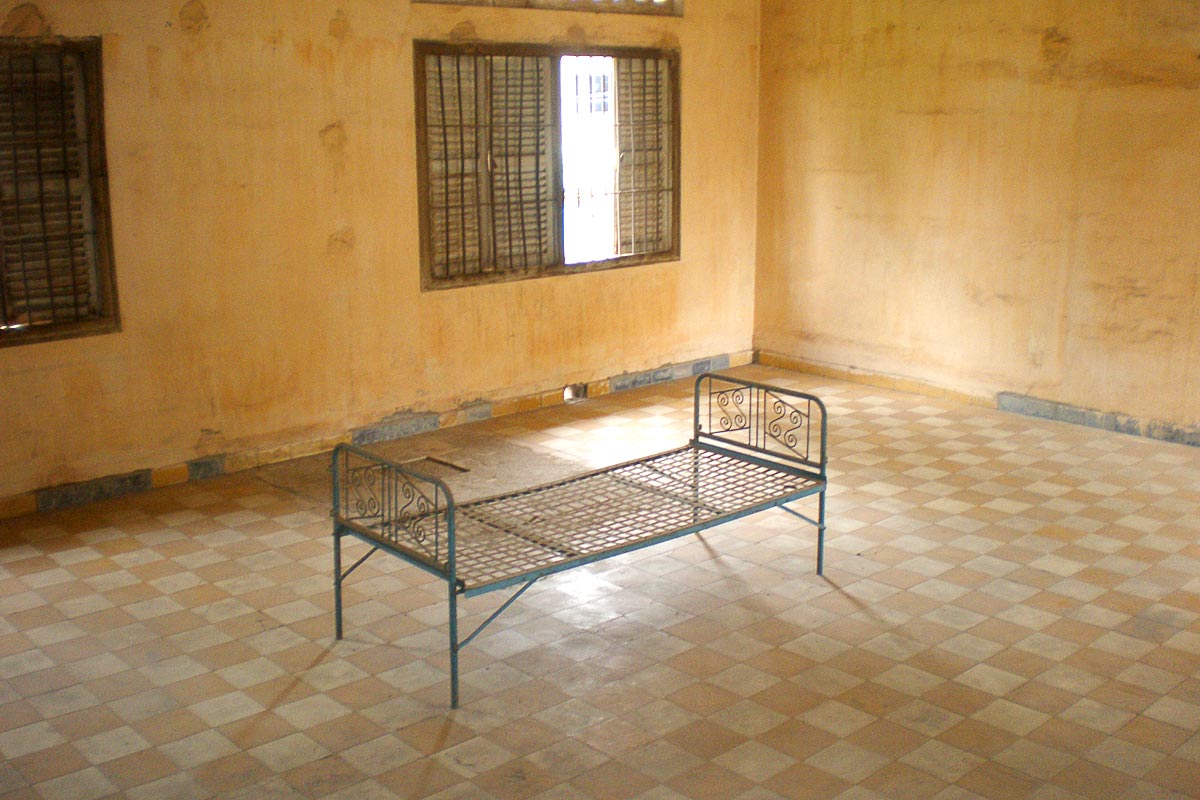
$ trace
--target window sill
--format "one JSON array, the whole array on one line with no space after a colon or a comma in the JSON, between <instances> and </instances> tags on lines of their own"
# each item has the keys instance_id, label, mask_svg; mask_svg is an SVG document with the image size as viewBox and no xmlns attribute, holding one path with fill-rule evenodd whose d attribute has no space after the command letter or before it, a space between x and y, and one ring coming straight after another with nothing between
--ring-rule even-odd
<instances>
[{"instance_id":1,"label":"window sill","mask_svg":"<svg viewBox=\"0 0 1200 800\"><path fill-rule=\"evenodd\" d=\"M678 252L661 252L663 253L644 254L595 262L566 265L557 265L530 270L486 273L435 279L423 278L421 290L424 292L535 279L574 275L583 273L609 271L647 265L676 262L681 258Z\"/></svg>"},{"instance_id":2,"label":"window sill","mask_svg":"<svg viewBox=\"0 0 1200 800\"><path fill-rule=\"evenodd\" d=\"M115 318L106 318L75 323L52 325L39 325L24 327L16 327L0 330L0 348L34 344L65 339L86 337L120 332L121 328L120 321Z\"/></svg>"},{"instance_id":3,"label":"window sill","mask_svg":"<svg viewBox=\"0 0 1200 800\"><path fill-rule=\"evenodd\" d=\"M597 13L612 13L674 17L683 17L683 0L414 0L414 4L476 6L506 8L579 11Z\"/></svg>"}]
</instances>

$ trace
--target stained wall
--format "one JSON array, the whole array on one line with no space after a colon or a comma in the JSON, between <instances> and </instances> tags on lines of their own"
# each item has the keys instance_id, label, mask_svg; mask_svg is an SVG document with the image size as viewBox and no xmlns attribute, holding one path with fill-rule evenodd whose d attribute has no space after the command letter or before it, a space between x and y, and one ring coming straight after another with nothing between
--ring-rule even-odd
<instances>
[{"instance_id":1,"label":"stained wall","mask_svg":"<svg viewBox=\"0 0 1200 800\"><path fill-rule=\"evenodd\" d=\"M1028 2L901 0L763 0L756 348L811 364L916 382L985 398L1006 391L1188 427L1200 422L1200 191L1200 5L1182 0L1067 0Z\"/></svg>"},{"instance_id":2,"label":"stained wall","mask_svg":"<svg viewBox=\"0 0 1200 800\"><path fill-rule=\"evenodd\" d=\"M727 353L749 353L752 335L757 155L758 4L734 0L697 0L683 19L410 4L404 0L173 0L45 0L35 5L56 36L102 36L105 108L116 270L123 330L117 334L0 349L0 499L59 484L144 469L180 478L189 461L227 453L231 467L313 449L347 431L407 411L445 412L475 401L534 396L574 383ZM679 262L423 294L419 287L412 40L450 38L679 47L682 59L682 258ZM0 18L19 4L0 3Z\"/></svg>"},{"instance_id":3,"label":"stained wall","mask_svg":"<svg viewBox=\"0 0 1200 800\"><path fill-rule=\"evenodd\" d=\"M1003 390L1188 426L1200 423L1200 396L1192 390L1200 363L1200 192L1200 10L1188 0L1068 0L998 3L987 0L689 0L684 19L419 5L379 0L233 2L229 0L46 0L36 5L54 35L102 37L113 225L123 330L119 334L0 349L0 499L43 487L149 467L178 477L187 461L227 453L233 466L304 451L399 412L454 409L474 401L532 396L574 383L751 348L813 365L922 383L987 398ZM442 292L419 292L411 41L449 37L679 46L683 65L683 256L676 263Z\"/></svg>"}]
</instances>

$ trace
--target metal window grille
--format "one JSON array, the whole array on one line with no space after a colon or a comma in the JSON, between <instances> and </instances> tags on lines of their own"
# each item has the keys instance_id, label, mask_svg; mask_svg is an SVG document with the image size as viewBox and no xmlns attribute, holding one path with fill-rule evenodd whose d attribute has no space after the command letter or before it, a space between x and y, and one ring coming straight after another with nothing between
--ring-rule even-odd
<instances>
[{"instance_id":1,"label":"metal window grille","mask_svg":"<svg viewBox=\"0 0 1200 800\"><path fill-rule=\"evenodd\" d=\"M425 288L564 273L562 161L558 63L561 56L579 53L534 46L453 45L421 41L416 48L423 280ZM618 164L614 178L615 258L585 265L591 269L661 260L678 254L678 141L676 61L672 55L641 51L609 51L615 69L612 85L584 85L575 102L612 104L615 109Z\"/></svg>"},{"instance_id":2,"label":"metal window grille","mask_svg":"<svg viewBox=\"0 0 1200 800\"><path fill-rule=\"evenodd\" d=\"M491 198L486 207L492 212L494 259L497 271L513 272L541 267L555 262L557 250L554 207L555 195L554 104L551 97L551 60L543 57L519 56L486 56L481 59L490 84L488 132L490 139Z\"/></svg>"},{"instance_id":3,"label":"metal window grille","mask_svg":"<svg viewBox=\"0 0 1200 800\"><path fill-rule=\"evenodd\" d=\"M425 140L428 174L428 255L432 277L441 279L524 271L551 263L555 260L554 211L553 104L550 95L550 61L547 57L455 54L442 53L425 56Z\"/></svg>"},{"instance_id":4,"label":"metal window grille","mask_svg":"<svg viewBox=\"0 0 1200 800\"><path fill-rule=\"evenodd\" d=\"M611 99L611 90L610 81L607 75L600 76L589 76L588 81L587 103L590 113L604 113L610 111ZM577 96L582 98L582 92L578 92Z\"/></svg>"},{"instance_id":5,"label":"metal window grille","mask_svg":"<svg viewBox=\"0 0 1200 800\"><path fill-rule=\"evenodd\" d=\"M107 311L101 278L98 272L96 216L92 201L89 124L83 52L63 46L0 49L0 287L0 338L40 328L87 321L104 316Z\"/></svg>"},{"instance_id":6,"label":"metal window grille","mask_svg":"<svg viewBox=\"0 0 1200 800\"><path fill-rule=\"evenodd\" d=\"M574 10L594 12L613 12L617 13L683 16L684 0L414 0L420 3L433 3L560 10Z\"/></svg>"},{"instance_id":7,"label":"metal window grille","mask_svg":"<svg viewBox=\"0 0 1200 800\"><path fill-rule=\"evenodd\" d=\"M619 153L617 192L617 233L618 255L670 251L673 239L672 195L674 191L671 147L674 122L670 92L669 61L661 58L618 58L615 62L617 90L617 138Z\"/></svg>"}]
</instances>

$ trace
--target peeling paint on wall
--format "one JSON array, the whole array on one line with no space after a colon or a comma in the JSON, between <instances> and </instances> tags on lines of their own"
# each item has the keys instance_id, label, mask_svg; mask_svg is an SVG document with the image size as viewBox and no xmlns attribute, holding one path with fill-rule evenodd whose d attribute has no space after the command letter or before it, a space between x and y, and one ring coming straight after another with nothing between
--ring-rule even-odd
<instances>
[{"instance_id":1,"label":"peeling paint on wall","mask_svg":"<svg viewBox=\"0 0 1200 800\"><path fill-rule=\"evenodd\" d=\"M197 35L210 26L210 21L206 7L200 0L189 0L181 9L179 13L179 22L181 30L191 35Z\"/></svg>"},{"instance_id":2,"label":"peeling paint on wall","mask_svg":"<svg viewBox=\"0 0 1200 800\"><path fill-rule=\"evenodd\" d=\"M338 10L334 18L329 22L328 31L331 36L340 41L345 39L349 32L350 28L349 21L345 14L342 10Z\"/></svg>"},{"instance_id":3,"label":"peeling paint on wall","mask_svg":"<svg viewBox=\"0 0 1200 800\"><path fill-rule=\"evenodd\" d=\"M1051 27L1044 31L1041 38L1041 57L1044 62L1053 67L1059 67L1069 58L1071 50L1071 37L1056 27Z\"/></svg>"},{"instance_id":4,"label":"peeling paint on wall","mask_svg":"<svg viewBox=\"0 0 1200 800\"><path fill-rule=\"evenodd\" d=\"M1108 279L1092 281L1087 287L1094 297L1099 310L1093 324L1082 326L1081 335L1118 346L1139 345L1152 345L1166 348L1175 338L1173 331L1177 321L1168 310L1176 308L1189 299L1173 291L1169 284L1141 277L1116 275Z\"/></svg>"},{"instance_id":5,"label":"peeling paint on wall","mask_svg":"<svg viewBox=\"0 0 1200 800\"><path fill-rule=\"evenodd\" d=\"M1172 44L1168 46L1121 41L1118 46L1106 48L1089 53L1077 53L1071 36L1056 27L1049 27L1042 33L1040 51L1044 69L1034 77L1041 81L1061 81L1069 84L1082 83L1108 88L1147 86L1193 90L1200 86L1200 57L1193 46Z\"/></svg>"},{"instance_id":6,"label":"peeling paint on wall","mask_svg":"<svg viewBox=\"0 0 1200 800\"><path fill-rule=\"evenodd\" d=\"M327 243L326 252L332 256L343 256L347 255L353 251L355 244L355 235L353 229L349 226L345 226L330 234Z\"/></svg>"},{"instance_id":7,"label":"peeling paint on wall","mask_svg":"<svg viewBox=\"0 0 1200 800\"><path fill-rule=\"evenodd\" d=\"M323 149L328 157L331 168L330 182L327 190L332 194L337 194L343 181L346 169L346 155L345 150L347 142L346 130L342 122L338 121L323 127L318 134Z\"/></svg>"},{"instance_id":8,"label":"peeling paint on wall","mask_svg":"<svg viewBox=\"0 0 1200 800\"><path fill-rule=\"evenodd\" d=\"M560 44L580 46L586 46L588 43L588 35L585 29L579 25L571 25L566 30L565 35L555 38L555 43Z\"/></svg>"},{"instance_id":9,"label":"peeling paint on wall","mask_svg":"<svg viewBox=\"0 0 1200 800\"><path fill-rule=\"evenodd\" d=\"M1192 0L1138 0L1131 4L1131 10L1138 21L1143 25L1173 32L1194 33L1200 30L1200 5Z\"/></svg>"},{"instance_id":10,"label":"peeling paint on wall","mask_svg":"<svg viewBox=\"0 0 1200 800\"><path fill-rule=\"evenodd\" d=\"M50 25L39 8L31 3L23 3L15 7L9 12L0 28L0 36L15 37L44 37L51 36L53 32Z\"/></svg>"},{"instance_id":11,"label":"peeling paint on wall","mask_svg":"<svg viewBox=\"0 0 1200 800\"><path fill-rule=\"evenodd\" d=\"M1185 54L1183 58L1173 61L1148 58L1146 53L1124 53L1121 58L1106 58L1095 61L1084 66L1080 77L1103 87L1116 88L1141 86L1179 89L1191 91L1200 87L1200 61L1190 58L1190 54Z\"/></svg>"},{"instance_id":12,"label":"peeling paint on wall","mask_svg":"<svg viewBox=\"0 0 1200 800\"><path fill-rule=\"evenodd\" d=\"M474 25L468 20L463 20L454 26L450 32L449 39L452 42L471 42L479 40L479 36Z\"/></svg>"},{"instance_id":13,"label":"peeling paint on wall","mask_svg":"<svg viewBox=\"0 0 1200 800\"><path fill-rule=\"evenodd\" d=\"M334 156L343 156L347 139L344 126L341 121L329 124L320 130L319 135L322 144L329 155Z\"/></svg>"}]
</instances>

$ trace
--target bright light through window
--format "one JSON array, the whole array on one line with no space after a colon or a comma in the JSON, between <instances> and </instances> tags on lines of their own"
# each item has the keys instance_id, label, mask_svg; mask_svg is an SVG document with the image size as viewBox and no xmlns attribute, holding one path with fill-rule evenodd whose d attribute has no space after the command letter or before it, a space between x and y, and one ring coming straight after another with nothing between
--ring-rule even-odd
<instances>
[{"instance_id":1,"label":"bright light through window","mask_svg":"<svg viewBox=\"0 0 1200 800\"><path fill-rule=\"evenodd\" d=\"M562 154L564 201L564 255L566 264L580 264L613 258L617 254L616 211L618 152L616 135L614 58L606 56L564 56L560 59Z\"/></svg>"}]
</instances>

